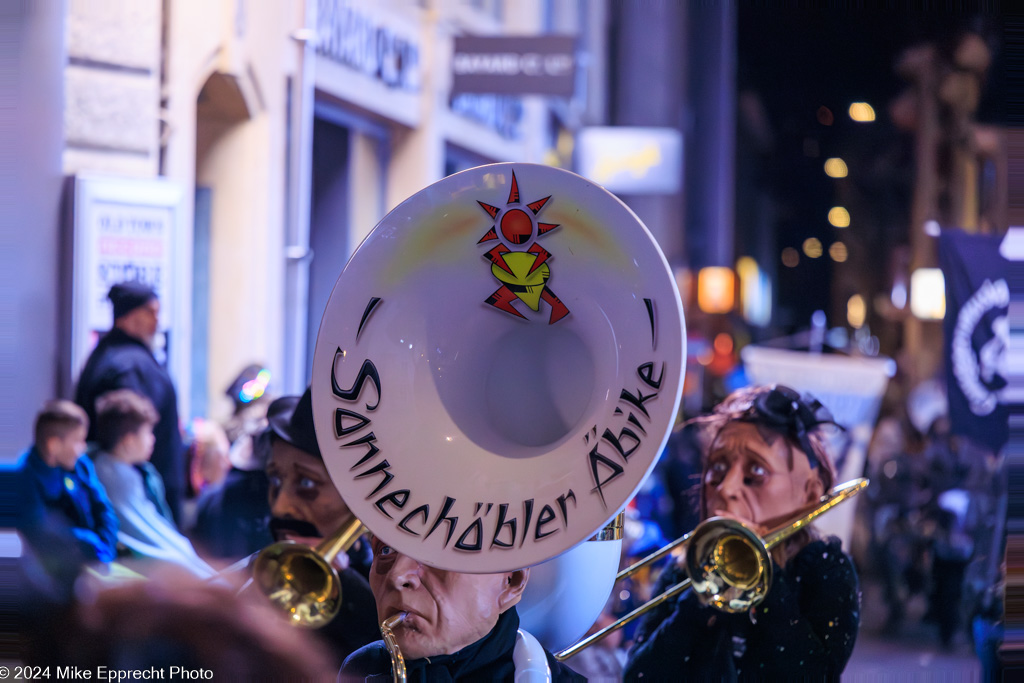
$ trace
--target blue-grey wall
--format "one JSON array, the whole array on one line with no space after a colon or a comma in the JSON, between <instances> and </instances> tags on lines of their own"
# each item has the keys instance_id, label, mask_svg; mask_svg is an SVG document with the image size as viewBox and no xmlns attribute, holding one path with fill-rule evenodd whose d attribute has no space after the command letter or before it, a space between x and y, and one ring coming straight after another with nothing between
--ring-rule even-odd
<instances>
[{"instance_id":1,"label":"blue-grey wall","mask_svg":"<svg viewBox=\"0 0 1024 683\"><path fill-rule=\"evenodd\" d=\"M54 396L57 384L59 302L60 218L63 88L65 3L10 0L0 3L0 462L11 460L30 443L34 415L44 401Z\"/></svg>"}]
</instances>

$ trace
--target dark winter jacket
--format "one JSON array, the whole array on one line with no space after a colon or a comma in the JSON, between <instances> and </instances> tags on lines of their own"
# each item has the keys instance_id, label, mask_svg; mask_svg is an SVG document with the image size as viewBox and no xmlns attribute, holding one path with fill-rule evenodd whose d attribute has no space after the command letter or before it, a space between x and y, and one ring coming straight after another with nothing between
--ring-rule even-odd
<instances>
[{"instance_id":1,"label":"dark winter jacket","mask_svg":"<svg viewBox=\"0 0 1024 683\"><path fill-rule=\"evenodd\" d=\"M410 683L439 683L455 681L476 681L513 682L515 674L513 655L519 623L518 615L514 607L502 614L489 634L475 643L453 654L406 661L407 679ZM392 681L391 660L383 641L377 641L353 653L345 662L339 675L339 682L360 681ZM587 680L559 661L545 650L551 674L551 680L555 683Z\"/></svg>"},{"instance_id":2,"label":"dark winter jacket","mask_svg":"<svg viewBox=\"0 0 1024 683\"><path fill-rule=\"evenodd\" d=\"M110 562L115 559L117 552L118 521L114 510L88 458L80 457L72 472L47 465L42 459L37 449L34 447L22 455L19 466L12 472L15 498L13 526L20 531L45 565L51 562L66 563Z\"/></svg>"},{"instance_id":3,"label":"dark winter jacket","mask_svg":"<svg viewBox=\"0 0 1024 683\"><path fill-rule=\"evenodd\" d=\"M809 542L787 565L784 572L775 564L772 584L764 602L747 612L732 615L701 604L691 590L684 592L672 612L652 612L641 625L636 643L630 654L625 676L625 681L691 680L697 681L778 680L838 681L853 651L859 624L860 597L858 579L851 558L843 552L838 538ZM668 570L658 589L664 589L684 577Z\"/></svg>"},{"instance_id":4,"label":"dark winter jacket","mask_svg":"<svg viewBox=\"0 0 1024 683\"><path fill-rule=\"evenodd\" d=\"M99 343L90 356L79 378L75 400L88 414L90 421L89 440L96 440L96 401L99 396L114 389L130 389L148 398L154 405L161 418L154 428L155 444L151 462L163 479L169 504L177 522L181 523L181 504L184 496L186 479L184 451L179 425L176 390L168 373L156 360L149 348L142 342L115 327Z\"/></svg>"},{"instance_id":5,"label":"dark winter jacket","mask_svg":"<svg viewBox=\"0 0 1024 683\"><path fill-rule=\"evenodd\" d=\"M376 603L368 582L368 578L372 557L369 543L364 539L360 539L348 552L349 568L339 572L341 587L342 602L339 613L325 626L315 631L317 635L335 656L335 664L339 666L352 653L380 638L380 633L376 616Z\"/></svg>"},{"instance_id":6,"label":"dark winter jacket","mask_svg":"<svg viewBox=\"0 0 1024 683\"><path fill-rule=\"evenodd\" d=\"M249 471L232 468L222 482L203 491L197 502L195 523L189 535L195 544L209 555L216 558L236 560L249 555L272 543L273 538L268 525L270 514L267 477L263 469Z\"/></svg>"}]
</instances>

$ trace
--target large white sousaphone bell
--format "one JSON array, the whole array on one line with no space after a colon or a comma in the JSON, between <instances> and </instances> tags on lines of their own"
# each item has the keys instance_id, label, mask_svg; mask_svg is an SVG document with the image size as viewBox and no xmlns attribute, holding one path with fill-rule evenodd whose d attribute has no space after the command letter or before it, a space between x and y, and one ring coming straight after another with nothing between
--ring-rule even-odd
<instances>
[{"instance_id":1,"label":"large white sousaphone bell","mask_svg":"<svg viewBox=\"0 0 1024 683\"><path fill-rule=\"evenodd\" d=\"M316 343L312 381L313 412L318 441L331 477L352 512L379 538L402 553L434 567L470 573L502 572L538 565L575 548L587 566L576 570L578 578L603 571L592 565L603 561L609 589L619 561L618 544L595 553L589 540L617 515L654 467L678 412L685 358L683 310L672 272L649 231L621 201L594 183L567 171L540 165L504 163L470 169L434 183L393 209L360 245L339 278L326 309ZM607 588L588 608L572 607L580 623L557 637L568 640L583 634L608 597ZM532 576L520 614L530 614L532 586L559 582Z\"/></svg>"}]
</instances>

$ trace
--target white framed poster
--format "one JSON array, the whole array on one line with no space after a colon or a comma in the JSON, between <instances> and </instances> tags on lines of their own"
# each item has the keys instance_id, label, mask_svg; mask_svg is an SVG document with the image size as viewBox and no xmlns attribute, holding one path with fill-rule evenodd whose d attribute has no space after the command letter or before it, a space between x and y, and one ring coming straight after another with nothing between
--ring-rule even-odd
<instances>
[{"instance_id":1,"label":"white framed poster","mask_svg":"<svg viewBox=\"0 0 1024 683\"><path fill-rule=\"evenodd\" d=\"M98 340L111 329L113 321L112 305L107 296L112 284L136 279L156 289L161 304L158 337L154 354L173 371L182 363L184 299L181 280L182 204L183 193L177 184L165 179L135 179L77 176L71 180L70 253L70 380L73 385Z\"/></svg>"}]
</instances>

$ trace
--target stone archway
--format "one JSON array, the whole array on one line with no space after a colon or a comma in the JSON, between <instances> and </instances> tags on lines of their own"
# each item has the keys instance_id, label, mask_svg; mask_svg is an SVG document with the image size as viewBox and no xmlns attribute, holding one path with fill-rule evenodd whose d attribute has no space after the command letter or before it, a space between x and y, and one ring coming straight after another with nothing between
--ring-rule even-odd
<instances>
[{"instance_id":1,"label":"stone archway","mask_svg":"<svg viewBox=\"0 0 1024 683\"><path fill-rule=\"evenodd\" d=\"M196 100L195 211L193 241L192 414L214 418L225 417L229 406L218 398L241 367L234 367L233 334L246 327L241 309L245 308L244 297L239 295L252 276L245 248L237 248L241 225L253 220L250 212L259 210L246 203L245 196L253 194L253 167L247 160L255 122L251 105L235 76L214 72L204 83Z\"/></svg>"}]
</instances>

